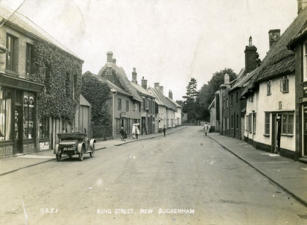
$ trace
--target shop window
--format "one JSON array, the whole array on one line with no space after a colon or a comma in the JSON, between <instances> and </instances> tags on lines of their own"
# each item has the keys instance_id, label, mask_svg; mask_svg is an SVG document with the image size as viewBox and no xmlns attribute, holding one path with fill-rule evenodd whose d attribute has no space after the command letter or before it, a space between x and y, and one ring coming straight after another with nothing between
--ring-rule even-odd
<instances>
[{"instance_id":1,"label":"shop window","mask_svg":"<svg viewBox=\"0 0 307 225\"><path fill-rule=\"evenodd\" d=\"M270 135L270 113L266 112L265 113L265 133L264 131L265 135Z\"/></svg>"},{"instance_id":2,"label":"shop window","mask_svg":"<svg viewBox=\"0 0 307 225\"><path fill-rule=\"evenodd\" d=\"M282 93L288 93L289 91L289 80L287 76L284 76L280 81L280 88Z\"/></svg>"},{"instance_id":3,"label":"shop window","mask_svg":"<svg viewBox=\"0 0 307 225\"><path fill-rule=\"evenodd\" d=\"M26 45L26 75L28 79L29 75L33 73L33 65L32 67L33 61L33 45L28 43Z\"/></svg>"},{"instance_id":4,"label":"shop window","mask_svg":"<svg viewBox=\"0 0 307 225\"><path fill-rule=\"evenodd\" d=\"M270 96L271 94L271 80L267 81L267 96Z\"/></svg>"},{"instance_id":5,"label":"shop window","mask_svg":"<svg viewBox=\"0 0 307 225\"><path fill-rule=\"evenodd\" d=\"M33 139L34 137L34 129L35 111L35 98L33 93L28 92L24 92L23 105L23 130L24 128L23 134L24 139Z\"/></svg>"},{"instance_id":6,"label":"shop window","mask_svg":"<svg viewBox=\"0 0 307 225\"><path fill-rule=\"evenodd\" d=\"M12 101L12 94L10 90L8 89L2 89L0 86L0 141L5 141L10 140L11 136L11 119Z\"/></svg>"},{"instance_id":7,"label":"shop window","mask_svg":"<svg viewBox=\"0 0 307 225\"><path fill-rule=\"evenodd\" d=\"M292 113L285 113L283 114L282 115L282 132L280 133L287 135L293 135L294 119L294 114Z\"/></svg>"},{"instance_id":8,"label":"shop window","mask_svg":"<svg viewBox=\"0 0 307 225\"><path fill-rule=\"evenodd\" d=\"M18 39L15 37L9 34L7 34L7 39L6 46L7 50L6 59L6 69L14 72L18 72L17 67L18 69Z\"/></svg>"},{"instance_id":9,"label":"shop window","mask_svg":"<svg viewBox=\"0 0 307 225\"><path fill-rule=\"evenodd\" d=\"M39 125L40 131L40 139L49 139L49 118L45 118L47 117L43 118L40 121L40 127Z\"/></svg>"}]
</instances>

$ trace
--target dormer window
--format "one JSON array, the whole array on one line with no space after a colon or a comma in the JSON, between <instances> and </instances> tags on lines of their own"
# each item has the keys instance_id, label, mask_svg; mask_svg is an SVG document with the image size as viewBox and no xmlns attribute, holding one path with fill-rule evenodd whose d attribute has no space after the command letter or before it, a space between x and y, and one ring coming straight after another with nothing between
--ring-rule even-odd
<instances>
[{"instance_id":1,"label":"dormer window","mask_svg":"<svg viewBox=\"0 0 307 225\"><path fill-rule=\"evenodd\" d=\"M289 80L287 76L284 76L280 81L280 89L282 93L288 93L289 91Z\"/></svg>"}]
</instances>

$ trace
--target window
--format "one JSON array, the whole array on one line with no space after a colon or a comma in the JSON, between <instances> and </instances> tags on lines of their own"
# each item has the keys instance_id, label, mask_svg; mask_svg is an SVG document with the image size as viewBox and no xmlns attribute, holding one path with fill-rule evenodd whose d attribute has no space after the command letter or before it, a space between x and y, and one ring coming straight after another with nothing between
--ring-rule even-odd
<instances>
[{"instance_id":1,"label":"window","mask_svg":"<svg viewBox=\"0 0 307 225\"><path fill-rule=\"evenodd\" d=\"M267 81L267 96L270 96L271 94L271 80Z\"/></svg>"},{"instance_id":2,"label":"window","mask_svg":"<svg viewBox=\"0 0 307 225\"><path fill-rule=\"evenodd\" d=\"M26 139L33 139L34 135L34 120L35 112L34 108L35 98L33 93L28 92L24 92L23 105L23 130L24 128L23 135L24 135L23 138Z\"/></svg>"},{"instance_id":3,"label":"window","mask_svg":"<svg viewBox=\"0 0 307 225\"><path fill-rule=\"evenodd\" d=\"M126 112L129 112L129 102L130 101L126 100Z\"/></svg>"},{"instance_id":4,"label":"window","mask_svg":"<svg viewBox=\"0 0 307 225\"><path fill-rule=\"evenodd\" d=\"M270 135L270 113L266 112L265 113L265 132L264 130L265 135Z\"/></svg>"},{"instance_id":5,"label":"window","mask_svg":"<svg viewBox=\"0 0 307 225\"><path fill-rule=\"evenodd\" d=\"M12 92L8 89L4 89L0 87L0 141L6 141L11 139L11 119L12 101Z\"/></svg>"},{"instance_id":6,"label":"window","mask_svg":"<svg viewBox=\"0 0 307 225\"><path fill-rule=\"evenodd\" d=\"M118 98L118 110L121 110L122 108L122 103L120 98Z\"/></svg>"},{"instance_id":7,"label":"window","mask_svg":"<svg viewBox=\"0 0 307 225\"><path fill-rule=\"evenodd\" d=\"M252 131L252 114L251 113L247 115L247 131L251 133Z\"/></svg>"},{"instance_id":8,"label":"window","mask_svg":"<svg viewBox=\"0 0 307 225\"><path fill-rule=\"evenodd\" d=\"M18 60L18 39L15 37L9 34L7 34L7 41L6 46L7 50L6 59L6 69L11 70L9 71L17 72Z\"/></svg>"},{"instance_id":9,"label":"window","mask_svg":"<svg viewBox=\"0 0 307 225\"><path fill-rule=\"evenodd\" d=\"M236 127L238 130L239 126L239 116L237 115Z\"/></svg>"},{"instance_id":10,"label":"window","mask_svg":"<svg viewBox=\"0 0 307 225\"><path fill-rule=\"evenodd\" d=\"M32 68L33 60L33 46L31 44L27 43L26 46L26 76L29 77L29 75L33 73L33 66Z\"/></svg>"},{"instance_id":11,"label":"window","mask_svg":"<svg viewBox=\"0 0 307 225\"><path fill-rule=\"evenodd\" d=\"M40 139L49 139L49 118L44 117L44 119L43 117L40 121L40 127L39 125L40 131Z\"/></svg>"},{"instance_id":12,"label":"window","mask_svg":"<svg viewBox=\"0 0 307 225\"><path fill-rule=\"evenodd\" d=\"M284 76L280 81L280 88L282 93L288 93L289 91L289 80L287 76Z\"/></svg>"},{"instance_id":13,"label":"window","mask_svg":"<svg viewBox=\"0 0 307 225\"><path fill-rule=\"evenodd\" d=\"M293 134L294 118L294 114L292 113L285 113L283 114L282 115L282 129L281 133L286 135L288 134L292 135Z\"/></svg>"},{"instance_id":14,"label":"window","mask_svg":"<svg viewBox=\"0 0 307 225\"><path fill-rule=\"evenodd\" d=\"M256 132L256 114L254 111L252 115L253 127L253 134L257 133Z\"/></svg>"}]
</instances>

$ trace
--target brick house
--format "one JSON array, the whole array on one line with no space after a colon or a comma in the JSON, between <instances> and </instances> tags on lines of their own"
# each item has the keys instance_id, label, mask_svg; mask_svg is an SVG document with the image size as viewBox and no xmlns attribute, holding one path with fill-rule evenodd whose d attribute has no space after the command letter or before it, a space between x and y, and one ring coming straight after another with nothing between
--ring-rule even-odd
<instances>
[{"instance_id":1,"label":"brick house","mask_svg":"<svg viewBox=\"0 0 307 225\"><path fill-rule=\"evenodd\" d=\"M13 15L10 10L0 7L0 14L2 23L0 30L0 50L1 48L0 60L0 157L9 156L18 153L26 153L52 148L54 147L57 140L56 133L62 131L63 125L70 126L74 130L76 122L75 116L76 110L79 105L80 95L80 82L82 66L83 61L76 56L26 17L16 11ZM64 59L63 62L69 61L66 73L61 74L58 72L54 77L52 71L60 69L53 66L57 64L47 65L46 61L53 62L54 58L49 53L46 48L50 49L58 55L57 59ZM51 81L58 82L63 85L62 91L55 96L50 97L56 90L50 86ZM60 110L58 102L63 102L63 96L58 96L65 93L64 104ZM55 111L45 110L49 108ZM73 74L69 73L72 71L76 72ZM61 77L59 81L56 77Z\"/></svg>"},{"instance_id":2,"label":"brick house","mask_svg":"<svg viewBox=\"0 0 307 225\"><path fill-rule=\"evenodd\" d=\"M133 85L128 79L124 69L117 65L112 52L107 52L107 62L101 69L97 75L101 82L105 82L109 86L111 95L110 100L107 104L109 111L112 116L112 136L115 137L119 135L120 128L123 127L127 134L131 134L132 130L132 125L135 123L141 123L141 107L143 100Z\"/></svg>"}]
</instances>

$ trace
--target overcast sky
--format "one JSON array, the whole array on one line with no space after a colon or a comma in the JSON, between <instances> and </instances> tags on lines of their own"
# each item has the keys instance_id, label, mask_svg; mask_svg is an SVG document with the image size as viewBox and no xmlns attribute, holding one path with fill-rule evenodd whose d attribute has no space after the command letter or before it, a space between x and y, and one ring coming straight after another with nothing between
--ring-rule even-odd
<instances>
[{"instance_id":1,"label":"overcast sky","mask_svg":"<svg viewBox=\"0 0 307 225\"><path fill-rule=\"evenodd\" d=\"M139 81L143 75L152 87L154 82L160 82L164 87L166 95L171 88L175 99L180 99L185 93L187 84L191 77L197 78L199 88L210 79L213 73L227 67L232 68L237 74L244 65L244 49L248 42L249 35L253 37L253 42L257 48L262 60L269 48L268 30L280 28L282 33L295 18L297 14L297 0L291 0L43 0L26 0L19 12L27 16L84 60L83 72L89 70L96 74L106 61L106 51L113 51L118 65L124 68L130 80L132 68L136 66ZM23 0L3 0L0 2L14 10Z\"/></svg>"}]
</instances>

